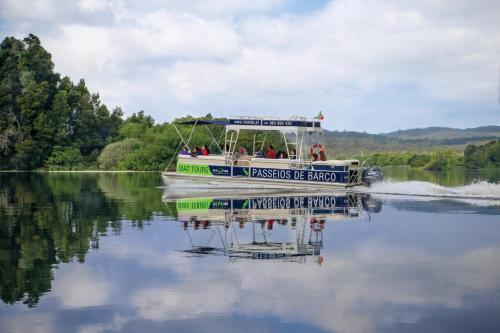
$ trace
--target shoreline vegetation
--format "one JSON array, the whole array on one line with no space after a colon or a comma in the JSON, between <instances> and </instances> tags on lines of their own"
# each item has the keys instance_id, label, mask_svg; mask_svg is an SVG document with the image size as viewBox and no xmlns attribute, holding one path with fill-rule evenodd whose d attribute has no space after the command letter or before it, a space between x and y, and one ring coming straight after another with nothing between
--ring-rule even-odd
<instances>
[{"instance_id":1,"label":"shoreline vegetation","mask_svg":"<svg viewBox=\"0 0 500 333\"><path fill-rule=\"evenodd\" d=\"M362 161L369 158L369 163L373 165L378 165L384 167L390 166L395 167L400 166L404 166L432 171L461 167L468 169L500 168L500 140L492 141L482 145L468 145L463 152L450 149L444 149L428 152L410 152L406 151L398 152L378 152L367 155L361 155L355 156Z\"/></svg>"},{"instance_id":2,"label":"shoreline vegetation","mask_svg":"<svg viewBox=\"0 0 500 333\"><path fill-rule=\"evenodd\" d=\"M152 117L141 111L124 119L121 108L116 107L110 111L101 101L98 93L91 93L82 78L77 84L55 72L51 56L42 46L38 37L31 34L22 40L11 37L5 38L0 45L0 171L55 171L104 172L163 171L172 159L171 166L175 166L175 156L180 146L180 141L171 123L156 124ZM497 125L482 128L463 130L474 131L475 137L459 137L441 140L417 139L413 136L402 138L394 135L419 135L430 129L400 131L382 135L377 135L353 132L338 132L324 131L329 154L331 159L356 158L369 164L383 166L406 166L417 169L432 170L445 170L459 167L467 169L500 168L500 132ZM201 128L191 138L192 144L198 146L208 143L212 153L220 153L221 142L214 144L209 133ZM252 135L243 131L239 138L239 144L249 149L252 145ZM267 135L267 140L279 149L285 149L280 135ZM223 129L217 126L208 125L216 138L222 138ZM187 137L192 129L187 126L178 126L180 132ZM173 121L182 121L196 119L188 115ZM197 119L217 119L210 114ZM361 152L372 151L369 155Z\"/></svg>"}]
</instances>

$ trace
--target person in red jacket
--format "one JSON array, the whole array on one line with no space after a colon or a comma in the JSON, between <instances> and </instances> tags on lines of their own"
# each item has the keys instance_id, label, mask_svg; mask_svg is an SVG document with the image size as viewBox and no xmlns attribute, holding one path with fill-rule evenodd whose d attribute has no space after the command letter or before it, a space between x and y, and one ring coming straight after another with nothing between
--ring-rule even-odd
<instances>
[{"instance_id":1,"label":"person in red jacket","mask_svg":"<svg viewBox=\"0 0 500 333\"><path fill-rule=\"evenodd\" d=\"M276 152L273 146L271 145L270 144L268 151L267 149L266 157L271 159L275 159L276 157Z\"/></svg>"},{"instance_id":2,"label":"person in red jacket","mask_svg":"<svg viewBox=\"0 0 500 333\"><path fill-rule=\"evenodd\" d=\"M203 156L208 156L210 153L210 151L207 145L206 144L201 147L201 152Z\"/></svg>"}]
</instances>

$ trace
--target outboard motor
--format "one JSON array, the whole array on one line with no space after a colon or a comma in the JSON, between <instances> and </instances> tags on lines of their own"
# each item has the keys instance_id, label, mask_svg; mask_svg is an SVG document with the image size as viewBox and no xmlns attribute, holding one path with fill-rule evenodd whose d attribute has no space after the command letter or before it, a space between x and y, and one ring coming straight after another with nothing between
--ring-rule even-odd
<instances>
[{"instance_id":1,"label":"outboard motor","mask_svg":"<svg viewBox=\"0 0 500 333\"><path fill-rule=\"evenodd\" d=\"M369 167L365 168L362 172L362 181L365 185L369 186L374 183L383 180L383 176L382 169L378 166L372 166L374 167Z\"/></svg>"}]
</instances>

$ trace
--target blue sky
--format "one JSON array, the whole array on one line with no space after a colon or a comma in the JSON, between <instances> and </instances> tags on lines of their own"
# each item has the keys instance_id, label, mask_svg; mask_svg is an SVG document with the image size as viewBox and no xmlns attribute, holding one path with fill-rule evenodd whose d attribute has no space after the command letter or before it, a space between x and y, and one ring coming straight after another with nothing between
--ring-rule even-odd
<instances>
[{"instance_id":1,"label":"blue sky","mask_svg":"<svg viewBox=\"0 0 500 333\"><path fill-rule=\"evenodd\" d=\"M53 57L57 71L76 80L83 77L92 91L100 93L103 101L110 107L121 106L127 115L143 109L160 123L185 114L197 116L210 112L220 116L243 115L295 115L314 116L321 110L325 115L324 127L331 129L365 131L375 133L407 128L433 126L472 127L500 123L499 86L500 56L500 8L497 1L449 1L413 0L406 1L358 0L314 1L284 0L196 0L192 1L156 0L149 1L95 0L62 1L52 0L0 0L0 35L22 37L31 32L39 36Z\"/></svg>"}]
</instances>

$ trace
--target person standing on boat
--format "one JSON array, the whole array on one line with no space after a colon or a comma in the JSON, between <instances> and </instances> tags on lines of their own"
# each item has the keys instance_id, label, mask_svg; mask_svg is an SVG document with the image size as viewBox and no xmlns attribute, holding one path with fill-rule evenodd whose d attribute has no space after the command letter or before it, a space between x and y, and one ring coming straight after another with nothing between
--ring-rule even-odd
<instances>
[{"instance_id":1,"label":"person standing on boat","mask_svg":"<svg viewBox=\"0 0 500 333\"><path fill-rule=\"evenodd\" d=\"M324 150L320 150L319 153L319 160L322 161L327 161L327 158Z\"/></svg>"},{"instance_id":2,"label":"person standing on boat","mask_svg":"<svg viewBox=\"0 0 500 333\"><path fill-rule=\"evenodd\" d=\"M270 159L275 159L276 157L276 152L273 146L271 145L269 145L269 149L267 150L266 157Z\"/></svg>"},{"instance_id":3,"label":"person standing on boat","mask_svg":"<svg viewBox=\"0 0 500 333\"><path fill-rule=\"evenodd\" d=\"M326 153L326 148L321 144L314 144L310 149L310 153L312 157L315 153L318 157L319 155L318 160L322 161L326 161L327 160ZM318 148L318 153L315 152L316 148Z\"/></svg>"}]
</instances>

